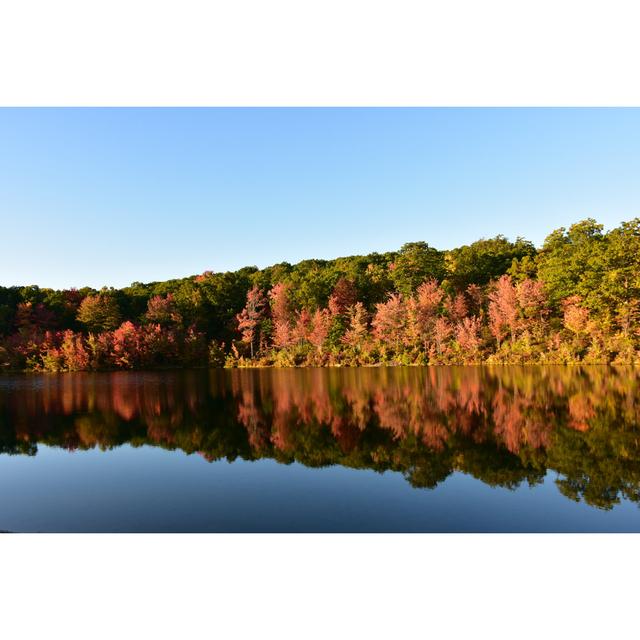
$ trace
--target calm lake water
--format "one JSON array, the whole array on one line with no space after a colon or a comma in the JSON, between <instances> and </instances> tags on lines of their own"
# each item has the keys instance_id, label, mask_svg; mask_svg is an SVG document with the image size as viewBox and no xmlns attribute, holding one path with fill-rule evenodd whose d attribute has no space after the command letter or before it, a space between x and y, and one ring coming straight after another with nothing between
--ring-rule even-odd
<instances>
[{"instance_id":1,"label":"calm lake water","mask_svg":"<svg viewBox=\"0 0 640 640\"><path fill-rule=\"evenodd\" d=\"M326 532L440 532L640 531L640 368L535 366L204 371L0 376L0 529L9 531L98 532Z\"/></svg>"}]
</instances>

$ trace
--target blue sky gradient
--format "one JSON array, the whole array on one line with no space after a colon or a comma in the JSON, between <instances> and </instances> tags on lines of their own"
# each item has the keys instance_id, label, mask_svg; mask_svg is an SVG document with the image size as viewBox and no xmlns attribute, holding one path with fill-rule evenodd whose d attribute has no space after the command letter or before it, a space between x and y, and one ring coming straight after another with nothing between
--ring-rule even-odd
<instances>
[{"instance_id":1,"label":"blue sky gradient","mask_svg":"<svg viewBox=\"0 0 640 640\"><path fill-rule=\"evenodd\" d=\"M449 248L501 233L511 238L522 236L540 244L551 230L593 216L608 228L640 215L640 109L108 109L0 109L0 283L58 287L115 286L180 277L208 270L224 271L246 266L392 250L409 241L423 240L438 248Z\"/></svg>"}]
</instances>

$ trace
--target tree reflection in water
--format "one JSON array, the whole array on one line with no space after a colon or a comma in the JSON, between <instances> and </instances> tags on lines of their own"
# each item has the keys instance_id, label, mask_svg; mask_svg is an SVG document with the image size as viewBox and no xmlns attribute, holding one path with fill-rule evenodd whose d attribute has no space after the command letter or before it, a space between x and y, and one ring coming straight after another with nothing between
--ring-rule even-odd
<instances>
[{"instance_id":1,"label":"tree reflection in water","mask_svg":"<svg viewBox=\"0 0 640 640\"><path fill-rule=\"evenodd\" d=\"M199 454L208 460L272 458L282 463L298 462L310 467L338 464L352 468L401 471L413 487L433 488L455 471L467 473L489 485L514 488L524 483L539 484L549 469L558 473L557 486L566 497L606 509L623 500L640 501L640 369L627 367L527 366L523 367L464 367L265 370L221 370L181 372L80 374L0 378L0 453L36 455L38 442L71 450L149 445Z\"/></svg>"}]
</instances>

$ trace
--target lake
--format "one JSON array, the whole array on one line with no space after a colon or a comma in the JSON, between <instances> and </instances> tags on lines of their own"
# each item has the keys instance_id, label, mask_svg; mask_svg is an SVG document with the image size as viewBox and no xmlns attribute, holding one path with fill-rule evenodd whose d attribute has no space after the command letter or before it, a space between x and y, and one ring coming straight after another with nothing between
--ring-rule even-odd
<instances>
[{"instance_id":1,"label":"lake","mask_svg":"<svg viewBox=\"0 0 640 640\"><path fill-rule=\"evenodd\" d=\"M640 532L640 369L629 367L497 366L475 367L208 370L0 376L0 530L18 532Z\"/></svg>"}]
</instances>

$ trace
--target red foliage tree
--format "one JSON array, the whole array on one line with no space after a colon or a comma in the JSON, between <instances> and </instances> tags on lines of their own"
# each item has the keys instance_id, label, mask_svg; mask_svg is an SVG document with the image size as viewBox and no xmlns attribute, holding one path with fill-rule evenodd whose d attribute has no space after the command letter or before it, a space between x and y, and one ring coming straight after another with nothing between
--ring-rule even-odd
<instances>
[{"instance_id":1,"label":"red foliage tree","mask_svg":"<svg viewBox=\"0 0 640 640\"><path fill-rule=\"evenodd\" d=\"M17 305L15 320L15 324L19 330L29 332L51 330L57 325L55 314L41 303L34 304L31 302L24 302Z\"/></svg>"},{"instance_id":2,"label":"red foliage tree","mask_svg":"<svg viewBox=\"0 0 640 640\"><path fill-rule=\"evenodd\" d=\"M319 350L320 352L328 336L331 324L331 317L330 312L326 309L317 309L313 314L311 330L308 335L308 341Z\"/></svg>"},{"instance_id":3,"label":"red foliage tree","mask_svg":"<svg viewBox=\"0 0 640 640\"><path fill-rule=\"evenodd\" d=\"M547 302L547 297L545 293L543 282L527 278L518 284L516 288L516 293L518 301L523 313L526 318L537 318L541 320L548 313Z\"/></svg>"},{"instance_id":4,"label":"red foliage tree","mask_svg":"<svg viewBox=\"0 0 640 640\"><path fill-rule=\"evenodd\" d=\"M312 330L312 317L310 313L307 309L303 309L297 313L295 322L291 331L291 339L293 343L297 343L301 345L308 341L309 336Z\"/></svg>"},{"instance_id":5,"label":"red foliage tree","mask_svg":"<svg viewBox=\"0 0 640 640\"><path fill-rule=\"evenodd\" d=\"M256 284L248 291L245 308L236 317L238 325L238 329L241 333L243 342L250 344L251 357L254 357L254 346L261 343L262 333L261 329L263 321L267 318L267 300L262 291Z\"/></svg>"},{"instance_id":6,"label":"red foliage tree","mask_svg":"<svg viewBox=\"0 0 640 640\"><path fill-rule=\"evenodd\" d=\"M159 296L154 296L148 301L147 308L145 315L145 321L152 324L156 324L162 327L178 326L182 324L182 316L177 308L172 294L169 294L165 297Z\"/></svg>"},{"instance_id":7,"label":"red foliage tree","mask_svg":"<svg viewBox=\"0 0 640 640\"><path fill-rule=\"evenodd\" d=\"M283 283L278 283L272 287L269 293L273 323L273 344L278 348L285 348L291 345L292 341L291 334L291 320L292 312L290 298L289 294L291 285Z\"/></svg>"},{"instance_id":8,"label":"red foliage tree","mask_svg":"<svg viewBox=\"0 0 640 640\"><path fill-rule=\"evenodd\" d=\"M205 270L202 274L195 276L194 280L199 283L204 282L209 278L215 274L212 270Z\"/></svg>"},{"instance_id":9,"label":"red foliage tree","mask_svg":"<svg viewBox=\"0 0 640 640\"><path fill-rule=\"evenodd\" d=\"M83 371L89 369L90 360L90 356L85 346L83 335L75 332L68 330L63 333L63 338L60 350L63 359L65 371Z\"/></svg>"},{"instance_id":10,"label":"red foliage tree","mask_svg":"<svg viewBox=\"0 0 640 640\"><path fill-rule=\"evenodd\" d=\"M503 275L496 281L494 289L489 295L489 321L490 329L496 340L499 347L502 340L509 331L513 343L515 340L518 326L519 312L518 300L515 286L509 276Z\"/></svg>"},{"instance_id":11,"label":"red foliage tree","mask_svg":"<svg viewBox=\"0 0 640 640\"><path fill-rule=\"evenodd\" d=\"M406 321L406 306L401 294L396 293L392 293L386 302L376 304L376 311L372 321L373 335L384 344L398 351L405 337Z\"/></svg>"},{"instance_id":12,"label":"red foliage tree","mask_svg":"<svg viewBox=\"0 0 640 640\"><path fill-rule=\"evenodd\" d=\"M589 319L589 311L585 308L581 306L582 300L581 296L571 296L563 301L563 318L564 326L574 333L579 334L585 332L587 328Z\"/></svg>"},{"instance_id":13,"label":"red foliage tree","mask_svg":"<svg viewBox=\"0 0 640 640\"><path fill-rule=\"evenodd\" d=\"M111 331L98 334L90 334L87 336L86 343L89 355L89 368L93 370L99 370L111 366L112 335Z\"/></svg>"},{"instance_id":14,"label":"red foliage tree","mask_svg":"<svg viewBox=\"0 0 640 640\"><path fill-rule=\"evenodd\" d=\"M130 369L138 365L143 361L144 353L144 336L139 328L129 321L126 321L112 333L111 358L114 365L120 368Z\"/></svg>"},{"instance_id":15,"label":"red foliage tree","mask_svg":"<svg viewBox=\"0 0 640 640\"><path fill-rule=\"evenodd\" d=\"M342 342L357 350L361 350L368 336L368 315L364 306L361 302L357 302L352 308L350 313L349 324L347 330L342 338Z\"/></svg>"},{"instance_id":16,"label":"red foliage tree","mask_svg":"<svg viewBox=\"0 0 640 640\"><path fill-rule=\"evenodd\" d=\"M451 324L446 317L441 316L437 318L434 324L434 344L437 355L443 355L447 350L447 342L453 331Z\"/></svg>"},{"instance_id":17,"label":"red foliage tree","mask_svg":"<svg viewBox=\"0 0 640 640\"><path fill-rule=\"evenodd\" d=\"M141 329L141 351L144 355L145 364L156 365L166 365L178 362L180 352L180 346L178 336L175 330L161 327L160 323L159 324L147 325Z\"/></svg>"},{"instance_id":18,"label":"red foliage tree","mask_svg":"<svg viewBox=\"0 0 640 640\"><path fill-rule=\"evenodd\" d=\"M423 322L427 322L437 315L445 293L435 279L429 279L420 285L416 292L416 298Z\"/></svg>"},{"instance_id":19,"label":"red foliage tree","mask_svg":"<svg viewBox=\"0 0 640 640\"><path fill-rule=\"evenodd\" d=\"M407 327L407 335L409 343L416 341L420 343L426 352L433 340L434 326L440 310L445 293L435 279L429 279L418 287L415 297L407 301L408 322Z\"/></svg>"},{"instance_id":20,"label":"red foliage tree","mask_svg":"<svg viewBox=\"0 0 640 640\"><path fill-rule=\"evenodd\" d=\"M476 361L479 355L481 343L480 330L481 332L481 322L477 316L463 318L457 325L455 331L455 336L464 358L465 362L472 361Z\"/></svg>"},{"instance_id":21,"label":"red foliage tree","mask_svg":"<svg viewBox=\"0 0 640 640\"><path fill-rule=\"evenodd\" d=\"M341 277L337 282L329 298L328 306L332 315L338 315L345 314L357 301L357 290L353 282L343 277Z\"/></svg>"},{"instance_id":22,"label":"red foliage tree","mask_svg":"<svg viewBox=\"0 0 640 640\"><path fill-rule=\"evenodd\" d=\"M454 324L462 321L468 315L468 307L467 302L463 293L459 292L456 295L447 299L446 308L450 319Z\"/></svg>"}]
</instances>

